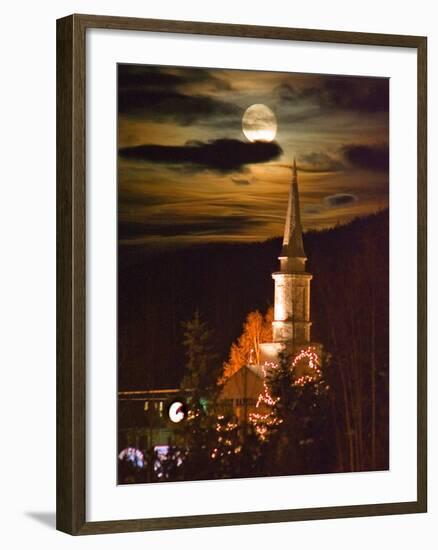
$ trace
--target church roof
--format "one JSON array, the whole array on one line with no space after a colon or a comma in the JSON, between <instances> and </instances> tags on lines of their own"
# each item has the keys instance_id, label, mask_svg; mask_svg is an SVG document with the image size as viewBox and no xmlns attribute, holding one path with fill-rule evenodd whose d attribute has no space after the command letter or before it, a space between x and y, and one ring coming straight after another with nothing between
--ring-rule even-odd
<instances>
[{"instance_id":1,"label":"church roof","mask_svg":"<svg viewBox=\"0 0 438 550\"><path fill-rule=\"evenodd\" d=\"M300 210L298 186L297 175L296 160L294 159L292 170L292 177L289 196L287 213L284 234L281 257L285 257L306 258L303 245L302 230L300 214Z\"/></svg>"},{"instance_id":2,"label":"church roof","mask_svg":"<svg viewBox=\"0 0 438 550\"><path fill-rule=\"evenodd\" d=\"M248 366L247 364L247 368L260 378L264 378L264 375L263 370L261 365L257 364L249 364Z\"/></svg>"},{"instance_id":3,"label":"church roof","mask_svg":"<svg viewBox=\"0 0 438 550\"><path fill-rule=\"evenodd\" d=\"M259 378L263 379L264 377L263 366L259 364L244 364L229 376L227 378L224 382L226 383L231 379L236 376L240 376L243 372L245 368L246 369L250 372L251 372Z\"/></svg>"},{"instance_id":4,"label":"church roof","mask_svg":"<svg viewBox=\"0 0 438 550\"><path fill-rule=\"evenodd\" d=\"M252 364L246 365L247 368L257 376L262 379L266 378L265 377L265 372L268 376L271 374L272 368L268 363L263 364L265 365L257 364Z\"/></svg>"}]
</instances>

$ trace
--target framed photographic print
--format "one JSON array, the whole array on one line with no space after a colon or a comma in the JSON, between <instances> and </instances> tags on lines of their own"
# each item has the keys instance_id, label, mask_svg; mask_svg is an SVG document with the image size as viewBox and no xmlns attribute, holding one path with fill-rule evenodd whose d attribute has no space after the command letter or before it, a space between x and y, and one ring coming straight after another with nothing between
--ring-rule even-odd
<instances>
[{"instance_id":1,"label":"framed photographic print","mask_svg":"<svg viewBox=\"0 0 438 550\"><path fill-rule=\"evenodd\" d=\"M75 15L57 21L57 527L70 535L426 512L427 495L426 396L426 41L424 37Z\"/></svg>"}]
</instances>

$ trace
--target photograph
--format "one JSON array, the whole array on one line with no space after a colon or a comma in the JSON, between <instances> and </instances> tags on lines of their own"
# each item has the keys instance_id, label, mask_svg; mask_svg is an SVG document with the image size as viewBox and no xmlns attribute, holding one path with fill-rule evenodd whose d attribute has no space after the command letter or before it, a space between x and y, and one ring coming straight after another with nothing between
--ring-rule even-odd
<instances>
[{"instance_id":1,"label":"photograph","mask_svg":"<svg viewBox=\"0 0 438 550\"><path fill-rule=\"evenodd\" d=\"M389 470L389 104L390 78L119 63L117 67L117 397L117 484L135 484Z\"/></svg>"}]
</instances>

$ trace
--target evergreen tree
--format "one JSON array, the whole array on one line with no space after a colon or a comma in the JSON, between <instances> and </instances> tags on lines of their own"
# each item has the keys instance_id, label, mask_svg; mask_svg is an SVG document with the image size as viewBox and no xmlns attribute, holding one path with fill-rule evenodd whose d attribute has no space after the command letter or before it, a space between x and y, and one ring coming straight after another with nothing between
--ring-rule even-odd
<instances>
[{"instance_id":1,"label":"evergreen tree","mask_svg":"<svg viewBox=\"0 0 438 550\"><path fill-rule=\"evenodd\" d=\"M201 317L199 311L196 311L192 319L183 323L183 342L186 358L186 373L180 386L187 396L188 414L186 420L181 423L179 437L181 446L185 449L185 457L179 473L185 479L205 479L215 477L211 461L211 456L217 442L215 406L220 388L217 383L221 368L213 347L213 335L207 324Z\"/></svg>"},{"instance_id":2,"label":"evergreen tree","mask_svg":"<svg viewBox=\"0 0 438 550\"><path fill-rule=\"evenodd\" d=\"M186 363L186 373L182 380L181 387L184 390L190 390L192 398L192 410L198 410L205 409L208 400L216 397L218 392L218 386L217 381L220 374L220 365L217 359L217 355L214 350L213 341L213 335L206 322L202 319L197 309L192 319L182 323L184 332L183 335L183 344L185 349Z\"/></svg>"},{"instance_id":3,"label":"evergreen tree","mask_svg":"<svg viewBox=\"0 0 438 550\"><path fill-rule=\"evenodd\" d=\"M324 379L323 371L318 365L313 374L303 374L300 362L300 354L292 356L286 352L280 354L278 364L270 366L266 372L264 401L270 408L269 414L261 415L254 415L252 420L261 439L266 442L270 453L270 460L266 462L266 475L285 475L309 473L319 473L330 470L332 455L326 438L328 431L328 386ZM316 357L311 355L309 361L315 361Z\"/></svg>"},{"instance_id":4,"label":"evergreen tree","mask_svg":"<svg viewBox=\"0 0 438 550\"><path fill-rule=\"evenodd\" d=\"M198 311L192 319L184 323L184 345L186 353L186 373L182 382L182 389L187 393L188 413L187 419L180 425L180 444L185 450L183 464L174 471L175 479L213 479L255 475L260 475L260 446L253 433L249 433L244 442L238 424L230 413L221 409L218 400L221 387L218 381L222 368L213 349L213 335L206 322L202 320Z\"/></svg>"}]
</instances>

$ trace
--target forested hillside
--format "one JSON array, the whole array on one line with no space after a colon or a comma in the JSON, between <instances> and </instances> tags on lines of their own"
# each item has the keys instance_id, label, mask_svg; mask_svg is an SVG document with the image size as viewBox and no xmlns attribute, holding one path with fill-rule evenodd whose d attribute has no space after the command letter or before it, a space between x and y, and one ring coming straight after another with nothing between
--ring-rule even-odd
<instances>
[{"instance_id":1,"label":"forested hillside","mask_svg":"<svg viewBox=\"0 0 438 550\"><path fill-rule=\"evenodd\" d=\"M333 444L336 448L336 469L341 471L386 468L388 459L389 305L389 213L385 211L332 229L304 234L304 246L308 257L307 270L313 274L311 299L312 339L321 342L332 358L326 374L331 390L331 412L333 424ZM184 357L182 345L182 322L192 317L195 310L199 311L214 332L214 343L221 363L227 359L231 345L241 333L244 320L249 312L257 309L264 313L273 302L273 284L271 273L277 269L281 238L259 243L241 244L213 244L158 251L119 249L118 307L119 311L118 347L119 353L119 390L178 387L184 374Z\"/></svg>"}]
</instances>

